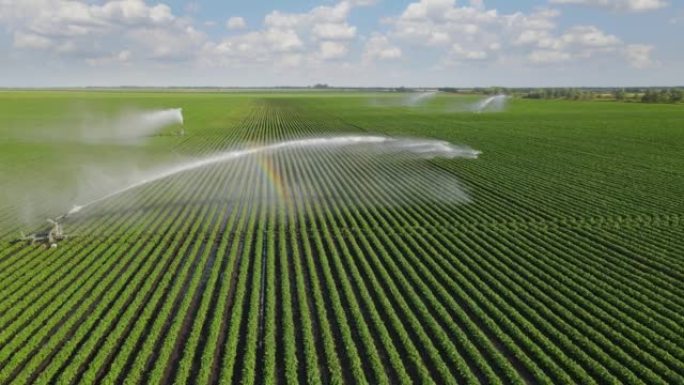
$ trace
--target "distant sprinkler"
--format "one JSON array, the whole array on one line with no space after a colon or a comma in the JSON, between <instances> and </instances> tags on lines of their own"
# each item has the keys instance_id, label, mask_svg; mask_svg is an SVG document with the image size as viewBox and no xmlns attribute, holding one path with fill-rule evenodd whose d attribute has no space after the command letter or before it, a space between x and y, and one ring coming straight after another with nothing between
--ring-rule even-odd
<instances>
[{"instance_id":1,"label":"distant sprinkler","mask_svg":"<svg viewBox=\"0 0 684 385\"><path fill-rule=\"evenodd\" d=\"M107 135L98 137L96 132L92 140L113 139L122 142L132 142L158 134L164 127L179 125L183 125L184 121L181 108L174 108L130 113L122 115L119 119L110 124L111 128L107 130Z\"/></svg>"},{"instance_id":2,"label":"distant sprinkler","mask_svg":"<svg viewBox=\"0 0 684 385\"><path fill-rule=\"evenodd\" d=\"M184 122L184 118L182 112L182 108L178 108L177 111L178 117L178 121L181 126L179 131L179 135L181 136L185 136Z\"/></svg>"},{"instance_id":3,"label":"distant sprinkler","mask_svg":"<svg viewBox=\"0 0 684 385\"><path fill-rule=\"evenodd\" d=\"M182 108L177 108L179 109L176 109L178 116L178 121L182 126L184 123L184 117L182 112Z\"/></svg>"},{"instance_id":4,"label":"distant sprinkler","mask_svg":"<svg viewBox=\"0 0 684 385\"><path fill-rule=\"evenodd\" d=\"M486 98L475 105L473 110L477 113L481 113L485 111L501 111L505 106L506 101L509 96L502 94L491 96Z\"/></svg>"},{"instance_id":5,"label":"distant sprinkler","mask_svg":"<svg viewBox=\"0 0 684 385\"><path fill-rule=\"evenodd\" d=\"M423 92L415 93L409 96L405 103L407 105L413 107L420 105L435 97L439 91L427 91Z\"/></svg>"}]
</instances>

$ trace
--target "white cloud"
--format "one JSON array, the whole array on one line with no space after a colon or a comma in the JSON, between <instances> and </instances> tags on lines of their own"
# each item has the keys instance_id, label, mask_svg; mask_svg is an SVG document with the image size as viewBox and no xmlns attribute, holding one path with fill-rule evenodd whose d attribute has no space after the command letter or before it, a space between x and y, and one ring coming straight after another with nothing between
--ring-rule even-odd
<instances>
[{"instance_id":1,"label":"white cloud","mask_svg":"<svg viewBox=\"0 0 684 385\"><path fill-rule=\"evenodd\" d=\"M276 30L289 30L296 31L301 34L312 37L315 40L348 40L353 39L356 35L356 27L349 25L347 21L348 14L352 7L351 2L343 1L333 6L319 6L306 13L286 13L278 11L274 11L266 15L264 22L267 29Z\"/></svg>"},{"instance_id":2,"label":"white cloud","mask_svg":"<svg viewBox=\"0 0 684 385\"><path fill-rule=\"evenodd\" d=\"M458 43L454 43L451 48L452 53L456 56L462 59L469 60L483 60L488 59L489 55L487 51L483 49L477 50L478 49L473 50L465 49Z\"/></svg>"},{"instance_id":3,"label":"white cloud","mask_svg":"<svg viewBox=\"0 0 684 385\"><path fill-rule=\"evenodd\" d=\"M307 12L297 13L284 12L276 10L265 15L262 29L238 35L226 37L217 42L209 42L203 47L201 62L210 66L243 66L250 62L267 63L276 63L276 65L300 65L304 63L314 64L326 60L338 60L347 56L350 50L350 46L357 34L357 28L348 23L348 15L354 6L371 3L366 1L342 1L332 5L317 6Z\"/></svg>"},{"instance_id":4,"label":"white cloud","mask_svg":"<svg viewBox=\"0 0 684 385\"><path fill-rule=\"evenodd\" d=\"M351 8L350 3L344 1L332 6L319 6L314 8L310 11L305 13L288 13L275 10L267 15L264 22L267 27L288 29L309 27L321 23L337 24L346 23L346 19Z\"/></svg>"},{"instance_id":5,"label":"white cloud","mask_svg":"<svg viewBox=\"0 0 684 385\"><path fill-rule=\"evenodd\" d=\"M528 59L533 63L538 64L544 64L565 62L571 60L572 56L566 52L551 50L545 50L541 49L539 50L534 50L528 55Z\"/></svg>"},{"instance_id":6,"label":"white cloud","mask_svg":"<svg viewBox=\"0 0 684 385\"><path fill-rule=\"evenodd\" d=\"M314 25L312 31L314 37L318 39L341 40L346 40L354 38L356 34L356 27L351 26L345 23L320 23Z\"/></svg>"},{"instance_id":7,"label":"white cloud","mask_svg":"<svg viewBox=\"0 0 684 385\"><path fill-rule=\"evenodd\" d=\"M669 2L662 0L551 0L551 3L556 4L572 4L610 9L617 11L642 12L656 10L667 6Z\"/></svg>"},{"instance_id":8,"label":"white cloud","mask_svg":"<svg viewBox=\"0 0 684 385\"><path fill-rule=\"evenodd\" d=\"M659 63L651 58L651 55L654 48L653 46L641 44L633 44L625 46L624 53L629 62L632 67L639 69L644 69L657 67Z\"/></svg>"},{"instance_id":9,"label":"white cloud","mask_svg":"<svg viewBox=\"0 0 684 385\"><path fill-rule=\"evenodd\" d=\"M522 61L532 64L560 63L606 55L623 58L626 45L616 36L591 25L580 25L561 30L556 23L561 12L551 9L537 9L529 13L517 12L506 14L493 9L487 9L481 1L472 1L467 5L459 5L453 0L421 0L408 5L400 16L387 21L392 28L387 35L390 40L387 44L402 43L417 51L431 49L441 55L444 65L474 61L507 62L518 62Z\"/></svg>"},{"instance_id":10,"label":"white cloud","mask_svg":"<svg viewBox=\"0 0 684 385\"><path fill-rule=\"evenodd\" d=\"M226 28L230 29L231 30L236 30L243 29L247 27L247 24L244 18L236 16L233 16L228 19L226 23Z\"/></svg>"},{"instance_id":11,"label":"white cloud","mask_svg":"<svg viewBox=\"0 0 684 385\"><path fill-rule=\"evenodd\" d=\"M202 45L206 40L205 34L197 30L191 25L173 27L171 28L143 28L130 30L126 34L131 40L135 41L138 50L148 58L158 60L169 60L173 61L186 60L193 60Z\"/></svg>"},{"instance_id":12,"label":"white cloud","mask_svg":"<svg viewBox=\"0 0 684 385\"><path fill-rule=\"evenodd\" d=\"M252 62L266 63L271 62L279 56L290 55L302 51L304 44L298 35L292 30L267 29L269 30L250 32L245 34L226 38L217 43L211 42L206 43L203 49L202 59L204 64L213 65L248 65Z\"/></svg>"},{"instance_id":13,"label":"white cloud","mask_svg":"<svg viewBox=\"0 0 684 385\"><path fill-rule=\"evenodd\" d=\"M625 41L611 32L592 25L567 26L556 9L536 8L530 11L506 13L486 7L483 0L412 0L395 16L382 20L382 30L368 30L359 28L350 20L355 7L376 4L377 0L332 0L303 12L273 11L265 15L260 25L250 21L249 30L244 19L238 16L216 22L183 15L194 10L182 6L200 3L193 0L185 0L172 7L159 0L0 0L0 30L5 32L4 49L0 54L7 83L28 70L26 64L44 63L78 81L107 77L106 83L115 83L129 76L140 76L130 84L169 74L172 81L201 82L212 83L209 74L229 82L284 83L331 81L324 76L340 79L346 76L350 85L373 74L373 79L392 79L396 82L419 81L442 71L436 82L453 73L452 65L460 64L458 75L478 83L477 74L487 73L496 76L516 68L537 73L529 65L548 66L538 71L551 71L557 66L566 70L588 66L597 61L624 62L623 71L629 66L642 69L661 66L653 57L655 46ZM615 1L553 0L557 2L591 3L618 10L636 11L663 6L664 1L621 2ZM371 65L375 62L397 60L397 64ZM674 24L682 17L674 12L669 16ZM208 36L202 30L219 33L223 36ZM506 71L492 72L491 68L506 68ZM660 71L647 71L642 78ZM92 78L85 78L84 72L91 72ZM60 80L70 78L53 75Z\"/></svg>"},{"instance_id":14,"label":"white cloud","mask_svg":"<svg viewBox=\"0 0 684 385\"><path fill-rule=\"evenodd\" d=\"M576 46L586 48L598 48L613 47L622 43L616 36L607 34L594 26L574 26L560 36L558 40L561 47L572 46Z\"/></svg>"},{"instance_id":15,"label":"white cloud","mask_svg":"<svg viewBox=\"0 0 684 385\"><path fill-rule=\"evenodd\" d=\"M298 34L291 30L277 30L268 30L261 34L261 35L265 40L272 51L277 52L289 52L302 49L304 45ZM258 34L254 36L259 36Z\"/></svg>"},{"instance_id":16,"label":"white cloud","mask_svg":"<svg viewBox=\"0 0 684 385\"><path fill-rule=\"evenodd\" d=\"M484 2L484 0L469 0L470 6L474 8L481 9L482 9L485 7Z\"/></svg>"},{"instance_id":17,"label":"white cloud","mask_svg":"<svg viewBox=\"0 0 684 385\"><path fill-rule=\"evenodd\" d=\"M543 10L528 14L519 13L501 14L493 9L487 10L481 2L471 2L471 6L457 6L453 0L423 0L408 5L404 12L397 18L391 21L394 27L391 33L392 37L418 47L426 46L442 47L462 58L476 58L495 57L501 47L514 41L518 44L526 44L550 35L550 31L555 28L555 19L558 15L557 11Z\"/></svg>"},{"instance_id":18,"label":"white cloud","mask_svg":"<svg viewBox=\"0 0 684 385\"><path fill-rule=\"evenodd\" d=\"M196 30L189 21L174 15L168 5L164 4L149 5L142 0L113 0L100 5L77 1L51 0L38 0L8 1L0 1L0 22L14 34L14 48L46 51L65 56L70 56L96 62L112 52L125 52L138 51L140 57L156 60L190 58L205 40L204 34Z\"/></svg>"},{"instance_id":19,"label":"white cloud","mask_svg":"<svg viewBox=\"0 0 684 385\"><path fill-rule=\"evenodd\" d=\"M132 54L129 50L123 50L119 52L95 58L86 59L86 63L92 66L101 66L113 64L125 63L129 62Z\"/></svg>"},{"instance_id":20,"label":"white cloud","mask_svg":"<svg viewBox=\"0 0 684 385\"><path fill-rule=\"evenodd\" d=\"M345 2L353 6L366 6L373 5L379 2L379 0L346 0Z\"/></svg>"},{"instance_id":21,"label":"white cloud","mask_svg":"<svg viewBox=\"0 0 684 385\"><path fill-rule=\"evenodd\" d=\"M18 48L41 49L47 49L52 47L53 43L50 39L40 35L29 33L19 31L14 34L14 46Z\"/></svg>"},{"instance_id":22,"label":"white cloud","mask_svg":"<svg viewBox=\"0 0 684 385\"><path fill-rule=\"evenodd\" d=\"M376 35L370 38L366 43L364 51L364 59L369 60L379 59L382 60L396 59L402 57L402 52L400 48L391 44L389 40L386 36Z\"/></svg>"},{"instance_id":23,"label":"white cloud","mask_svg":"<svg viewBox=\"0 0 684 385\"><path fill-rule=\"evenodd\" d=\"M338 42L330 41L325 41L320 43L320 55L322 59L326 60L343 58L348 53L348 49L346 45L342 43Z\"/></svg>"}]
</instances>

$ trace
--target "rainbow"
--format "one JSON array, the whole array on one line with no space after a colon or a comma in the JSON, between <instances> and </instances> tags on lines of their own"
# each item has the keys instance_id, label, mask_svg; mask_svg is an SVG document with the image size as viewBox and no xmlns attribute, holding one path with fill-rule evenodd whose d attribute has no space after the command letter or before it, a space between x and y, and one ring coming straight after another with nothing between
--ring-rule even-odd
<instances>
[{"instance_id":1,"label":"rainbow","mask_svg":"<svg viewBox=\"0 0 684 385\"><path fill-rule=\"evenodd\" d=\"M268 184L279 200L286 203L289 209L292 204L292 195L289 190L288 184L281 174L279 169L275 164L273 156L266 154L261 154L257 158L257 164Z\"/></svg>"}]
</instances>

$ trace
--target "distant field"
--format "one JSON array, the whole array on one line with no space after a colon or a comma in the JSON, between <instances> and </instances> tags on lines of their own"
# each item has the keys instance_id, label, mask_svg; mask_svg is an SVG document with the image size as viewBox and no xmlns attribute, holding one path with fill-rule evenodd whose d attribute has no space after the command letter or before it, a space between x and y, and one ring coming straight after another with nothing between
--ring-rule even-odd
<instances>
[{"instance_id":1,"label":"distant field","mask_svg":"<svg viewBox=\"0 0 684 385\"><path fill-rule=\"evenodd\" d=\"M223 384L317 383L682 384L684 379L684 106L604 102L510 100L504 112L479 114L466 110L477 98L441 94L419 106L408 106L403 95L319 92L298 93L84 92L0 92L0 384L30 383ZM482 151L478 159L420 158L410 154L355 151L354 147L313 147L264 152L172 175L99 202L66 219L65 232L76 235L53 249L9 243L20 231L42 229L44 219L122 187L121 170L146 170L236 149L247 149L288 140L337 135L376 135L443 140ZM73 133L82 128L85 114L103 121L125 109L183 108L185 136L172 127L140 144L84 143Z\"/></svg>"}]
</instances>

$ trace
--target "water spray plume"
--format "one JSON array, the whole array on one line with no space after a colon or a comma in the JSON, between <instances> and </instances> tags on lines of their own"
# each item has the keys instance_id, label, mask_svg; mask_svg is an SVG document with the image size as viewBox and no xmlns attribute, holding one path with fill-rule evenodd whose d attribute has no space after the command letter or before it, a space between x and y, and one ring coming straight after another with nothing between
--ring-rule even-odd
<instances>
[{"instance_id":1,"label":"water spray plume","mask_svg":"<svg viewBox=\"0 0 684 385\"><path fill-rule=\"evenodd\" d=\"M119 133L121 139L134 139L153 135L163 128L175 124L183 124L184 121L182 113L182 109L178 108L170 109L152 111L132 115L121 120L118 125Z\"/></svg>"},{"instance_id":2,"label":"water spray plume","mask_svg":"<svg viewBox=\"0 0 684 385\"><path fill-rule=\"evenodd\" d=\"M107 142L111 141L128 142L133 142L143 138L148 137L157 133L162 129L168 126L177 124L182 125L184 121L181 107L169 109L146 111L130 112L124 113L112 120L101 122L85 122L82 133L85 140L91 142Z\"/></svg>"},{"instance_id":3,"label":"water spray plume","mask_svg":"<svg viewBox=\"0 0 684 385\"><path fill-rule=\"evenodd\" d=\"M493 96L487 97L476 104L473 109L475 113L481 113L487 111L502 111L505 107L506 102L509 96L506 95L501 94Z\"/></svg>"},{"instance_id":4,"label":"water spray plume","mask_svg":"<svg viewBox=\"0 0 684 385\"><path fill-rule=\"evenodd\" d=\"M149 112L141 116L141 123L145 126L153 128L157 128L162 127L173 124L183 124L184 122L181 108L175 108L173 109L169 109Z\"/></svg>"},{"instance_id":5,"label":"water spray plume","mask_svg":"<svg viewBox=\"0 0 684 385\"><path fill-rule=\"evenodd\" d=\"M438 91L429 91L425 92L416 93L411 95L406 99L404 104L408 106L414 107L422 104L428 101L433 98L437 95Z\"/></svg>"},{"instance_id":6,"label":"water spray plume","mask_svg":"<svg viewBox=\"0 0 684 385\"><path fill-rule=\"evenodd\" d=\"M34 127L24 130L14 130L11 135L19 139L34 142L46 142L51 144L65 142L83 142L91 144L111 143L124 144L136 144L144 139L157 134L165 128L171 126L184 124L183 112L180 108L149 110L129 109L110 114L105 114L89 111L79 112L77 116L71 116L67 113L62 118L64 122L58 122L59 118L54 119L58 121L54 125ZM179 133L183 133L182 127Z\"/></svg>"},{"instance_id":7,"label":"water spray plume","mask_svg":"<svg viewBox=\"0 0 684 385\"><path fill-rule=\"evenodd\" d=\"M340 136L336 137L313 138L287 141L241 150L236 150L220 153L209 157L178 165L159 172L101 197L81 205L74 206L66 215L72 215L90 206L141 186L166 178L179 173L256 154L295 148L322 147L339 147L364 144L371 145L382 145L384 150L399 152L408 152L428 158L440 157L451 158L459 157L473 159L478 157L480 152L467 147L455 146L445 141L431 140L419 140L391 138L382 136Z\"/></svg>"}]
</instances>

